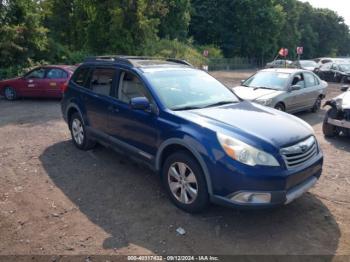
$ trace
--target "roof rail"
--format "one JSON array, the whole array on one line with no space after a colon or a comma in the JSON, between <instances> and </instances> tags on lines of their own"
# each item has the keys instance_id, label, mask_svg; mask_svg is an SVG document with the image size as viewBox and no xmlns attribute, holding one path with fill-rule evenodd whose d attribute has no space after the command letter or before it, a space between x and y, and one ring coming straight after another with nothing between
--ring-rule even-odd
<instances>
[{"instance_id":1,"label":"roof rail","mask_svg":"<svg viewBox=\"0 0 350 262\"><path fill-rule=\"evenodd\" d=\"M171 58L166 59L157 57L137 56L126 56L110 55L107 55L103 56L94 56L85 58L84 62L116 62L125 64L131 66L138 66L137 62L136 61L134 62L133 60L162 60L164 61L176 63L193 67L193 65L188 62L184 60L179 59Z\"/></svg>"},{"instance_id":2,"label":"roof rail","mask_svg":"<svg viewBox=\"0 0 350 262\"><path fill-rule=\"evenodd\" d=\"M168 58L170 59L166 59L166 61L171 62L177 63L185 65L192 67L193 67L193 65L185 60L178 59L174 58Z\"/></svg>"},{"instance_id":3,"label":"roof rail","mask_svg":"<svg viewBox=\"0 0 350 262\"><path fill-rule=\"evenodd\" d=\"M134 64L132 63L127 59L122 56L111 56L105 55L107 56L96 56L88 57L84 59L84 62L117 62L129 65L129 66L133 66Z\"/></svg>"}]
</instances>

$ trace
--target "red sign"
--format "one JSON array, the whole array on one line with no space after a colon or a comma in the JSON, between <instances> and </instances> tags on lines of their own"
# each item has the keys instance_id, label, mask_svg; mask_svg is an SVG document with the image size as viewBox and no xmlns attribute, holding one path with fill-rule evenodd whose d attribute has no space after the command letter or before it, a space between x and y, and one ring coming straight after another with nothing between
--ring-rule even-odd
<instances>
[{"instance_id":1,"label":"red sign","mask_svg":"<svg viewBox=\"0 0 350 262\"><path fill-rule=\"evenodd\" d=\"M303 47L297 47L297 53L298 55L302 55L303 53Z\"/></svg>"},{"instance_id":2,"label":"red sign","mask_svg":"<svg viewBox=\"0 0 350 262\"><path fill-rule=\"evenodd\" d=\"M281 48L279 52L279 55L283 57L287 57L288 55L288 49L286 48Z\"/></svg>"},{"instance_id":3,"label":"red sign","mask_svg":"<svg viewBox=\"0 0 350 262\"><path fill-rule=\"evenodd\" d=\"M204 50L203 52L203 56L208 57L209 53L209 51L208 50Z\"/></svg>"}]
</instances>

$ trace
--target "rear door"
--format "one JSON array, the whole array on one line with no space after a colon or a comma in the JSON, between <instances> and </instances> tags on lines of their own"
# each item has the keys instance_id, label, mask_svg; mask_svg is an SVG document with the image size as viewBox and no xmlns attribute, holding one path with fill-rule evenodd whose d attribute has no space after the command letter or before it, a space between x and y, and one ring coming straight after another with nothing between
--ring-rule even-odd
<instances>
[{"instance_id":1,"label":"rear door","mask_svg":"<svg viewBox=\"0 0 350 262\"><path fill-rule=\"evenodd\" d=\"M319 82L316 78L312 73L304 72L305 85L304 94L307 101L306 106L309 108L313 106L315 102L319 95L320 91L319 86Z\"/></svg>"},{"instance_id":2,"label":"rear door","mask_svg":"<svg viewBox=\"0 0 350 262\"><path fill-rule=\"evenodd\" d=\"M45 79L45 88L46 96L49 97L53 97L58 98L62 97L62 88L63 84L68 80L69 73L64 70L59 68L49 68L47 71Z\"/></svg>"},{"instance_id":3,"label":"rear door","mask_svg":"<svg viewBox=\"0 0 350 262\"><path fill-rule=\"evenodd\" d=\"M116 69L112 67L94 67L90 72L90 76L88 80L88 84L89 90L83 94L83 98L85 106L86 113L89 125L95 133L102 135L108 133L108 126L109 114L113 98L111 96L112 87L115 82L116 73Z\"/></svg>"}]
</instances>

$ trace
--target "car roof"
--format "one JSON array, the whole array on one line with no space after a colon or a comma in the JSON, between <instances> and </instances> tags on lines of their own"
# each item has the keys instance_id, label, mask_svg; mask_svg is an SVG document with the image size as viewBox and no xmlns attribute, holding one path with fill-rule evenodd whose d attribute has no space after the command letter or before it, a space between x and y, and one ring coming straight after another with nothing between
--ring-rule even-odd
<instances>
[{"instance_id":1,"label":"car roof","mask_svg":"<svg viewBox=\"0 0 350 262\"><path fill-rule=\"evenodd\" d=\"M130 67L143 68L185 68L194 67L190 63L184 60L176 59L166 59L150 57L128 56L99 56L95 57L90 57L86 58L83 64L86 65L122 65Z\"/></svg>"},{"instance_id":2,"label":"car roof","mask_svg":"<svg viewBox=\"0 0 350 262\"><path fill-rule=\"evenodd\" d=\"M267 69L264 69L260 71L267 72L272 72L283 73L292 74L302 72L309 72L309 71L301 69L295 68L271 68Z\"/></svg>"}]
</instances>

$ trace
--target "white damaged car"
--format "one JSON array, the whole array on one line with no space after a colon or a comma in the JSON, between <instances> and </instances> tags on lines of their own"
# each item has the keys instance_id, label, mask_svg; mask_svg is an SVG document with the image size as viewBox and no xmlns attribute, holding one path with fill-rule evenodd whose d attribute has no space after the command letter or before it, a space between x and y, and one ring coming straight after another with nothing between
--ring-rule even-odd
<instances>
[{"instance_id":1,"label":"white damaged car","mask_svg":"<svg viewBox=\"0 0 350 262\"><path fill-rule=\"evenodd\" d=\"M349 86L343 86L341 89L344 93L332 99L327 101L324 106L331 106L326 115L323 124L323 132L326 137L332 137L342 134L340 135L350 136L350 90Z\"/></svg>"}]
</instances>

